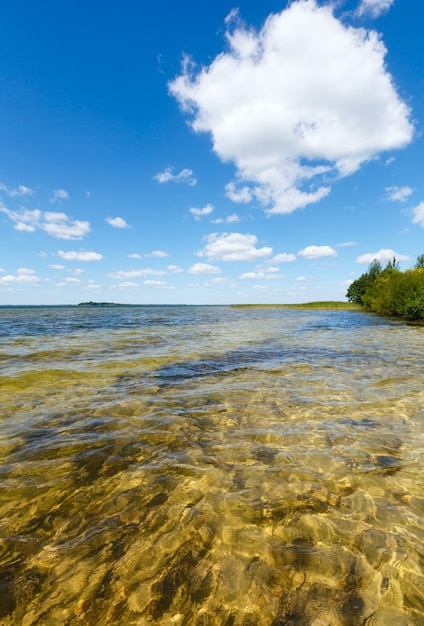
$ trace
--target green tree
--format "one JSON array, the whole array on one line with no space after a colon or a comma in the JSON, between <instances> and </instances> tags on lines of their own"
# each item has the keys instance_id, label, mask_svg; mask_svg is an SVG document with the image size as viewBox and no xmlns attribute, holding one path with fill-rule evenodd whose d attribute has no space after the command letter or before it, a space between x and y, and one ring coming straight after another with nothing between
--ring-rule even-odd
<instances>
[{"instance_id":1,"label":"green tree","mask_svg":"<svg viewBox=\"0 0 424 626\"><path fill-rule=\"evenodd\" d=\"M415 264L414 269L418 270L419 269L424 269L424 254L422 254L417 257L417 260Z\"/></svg>"},{"instance_id":2,"label":"green tree","mask_svg":"<svg viewBox=\"0 0 424 626\"><path fill-rule=\"evenodd\" d=\"M414 268L402 272L395 257L387 263L383 270L380 261L373 261L370 265L367 272L361 276L350 285L346 295L348 299L361 305L365 309L383 315L398 317L413 321L424 321L424 254L419 256Z\"/></svg>"},{"instance_id":3,"label":"green tree","mask_svg":"<svg viewBox=\"0 0 424 626\"><path fill-rule=\"evenodd\" d=\"M413 321L419 321L424 319L424 269L408 270L404 272L397 270L384 270L377 279L367 290L363 297L363 305L365 309L384 315L401 317Z\"/></svg>"},{"instance_id":4,"label":"green tree","mask_svg":"<svg viewBox=\"0 0 424 626\"><path fill-rule=\"evenodd\" d=\"M376 260L373 260L369 266L368 270L368 274L370 277L372 283L381 273L383 269L380 261Z\"/></svg>"},{"instance_id":5,"label":"green tree","mask_svg":"<svg viewBox=\"0 0 424 626\"><path fill-rule=\"evenodd\" d=\"M393 259L388 261L387 263L384 271L387 271L400 270L400 266L398 261L397 261L395 256L394 255Z\"/></svg>"},{"instance_id":6,"label":"green tree","mask_svg":"<svg viewBox=\"0 0 424 626\"><path fill-rule=\"evenodd\" d=\"M375 260L368 266L368 271L360 276L359 278L352 282L347 291L346 296L350 302L353 302L362 306L363 304L363 297L367 290L376 280L383 270L380 261Z\"/></svg>"}]
</instances>

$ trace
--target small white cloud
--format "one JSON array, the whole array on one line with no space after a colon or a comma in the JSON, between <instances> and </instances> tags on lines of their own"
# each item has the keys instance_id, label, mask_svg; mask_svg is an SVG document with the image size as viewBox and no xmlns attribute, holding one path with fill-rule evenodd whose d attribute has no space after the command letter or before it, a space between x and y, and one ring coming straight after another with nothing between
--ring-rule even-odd
<instances>
[{"instance_id":1,"label":"small white cloud","mask_svg":"<svg viewBox=\"0 0 424 626\"><path fill-rule=\"evenodd\" d=\"M129 258L138 259L142 259L142 256L140 254L136 253L131 253L133 254L128 254L127 257Z\"/></svg>"},{"instance_id":2,"label":"small white cloud","mask_svg":"<svg viewBox=\"0 0 424 626\"><path fill-rule=\"evenodd\" d=\"M51 203L56 203L57 201L70 199L69 198L69 196L68 192L63 189L58 189L53 192L53 196L50 200Z\"/></svg>"},{"instance_id":3,"label":"small white cloud","mask_svg":"<svg viewBox=\"0 0 424 626\"><path fill-rule=\"evenodd\" d=\"M248 272L244 273L239 277L242 279L254 279L254 280L266 278L266 274L264 272L252 271L253 272Z\"/></svg>"},{"instance_id":4,"label":"small white cloud","mask_svg":"<svg viewBox=\"0 0 424 626\"><path fill-rule=\"evenodd\" d=\"M209 204L202 208L190 208L189 211L194 217L196 220L200 220L200 217L204 216L209 215L213 212L214 208L214 206L210 204Z\"/></svg>"},{"instance_id":5,"label":"small white cloud","mask_svg":"<svg viewBox=\"0 0 424 626\"><path fill-rule=\"evenodd\" d=\"M296 255L291 253L281 253L272 258L272 262L277 264L281 263L292 262L296 260Z\"/></svg>"},{"instance_id":6,"label":"small white cloud","mask_svg":"<svg viewBox=\"0 0 424 626\"><path fill-rule=\"evenodd\" d=\"M39 221L42 214L40 210L38 209L33 210L21 209L18 211L13 211L8 209L0 203L0 211L9 217L10 220L15 223L14 228L17 230L30 232L34 232L39 226Z\"/></svg>"},{"instance_id":7,"label":"small white cloud","mask_svg":"<svg viewBox=\"0 0 424 626\"><path fill-rule=\"evenodd\" d=\"M339 243L334 247L352 247L357 245L357 242L352 241L348 241L346 242Z\"/></svg>"},{"instance_id":8,"label":"small white cloud","mask_svg":"<svg viewBox=\"0 0 424 626\"><path fill-rule=\"evenodd\" d=\"M269 247L257 248L256 247L258 241L256 236L248 234L234 233L212 233L204 238L207 242L203 250L199 251L197 255L228 262L245 261L254 261L271 255L273 249Z\"/></svg>"},{"instance_id":9,"label":"small white cloud","mask_svg":"<svg viewBox=\"0 0 424 626\"><path fill-rule=\"evenodd\" d=\"M182 273L183 272L182 268L176 265L168 265L167 268L166 268L169 273L174 274Z\"/></svg>"},{"instance_id":10,"label":"small white cloud","mask_svg":"<svg viewBox=\"0 0 424 626\"><path fill-rule=\"evenodd\" d=\"M65 280L66 283L77 285L81 283L81 280L78 279L73 277L67 277Z\"/></svg>"},{"instance_id":11,"label":"small white cloud","mask_svg":"<svg viewBox=\"0 0 424 626\"><path fill-rule=\"evenodd\" d=\"M299 251L298 255L303 257L307 259L316 259L326 257L336 257L337 253L334 249L329 246L307 246L307 247Z\"/></svg>"},{"instance_id":12,"label":"small white cloud","mask_svg":"<svg viewBox=\"0 0 424 626\"><path fill-rule=\"evenodd\" d=\"M64 265L54 264L50 264L49 267L50 269L57 270L62 270L66 269Z\"/></svg>"},{"instance_id":13,"label":"small white cloud","mask_svg":"<svg viewBox=\"0 0 424 626\"><path fill-rule=\"evenodd\" d=\"M217 277L210 280L212 284L222 285L226 285L233 288L237 286L237 283L227 278L221 277Z\"/></svg>"},{"instance_id":14,"label":"small white cloud","mask_svg":"<svg viewBox=\"0 0 424 626\"><path fill-rule=\"evenodd\" d=\"M36 275L34 270L26 268L19 268L16 273L16 275L6 275L0 277L0 285L21 284L31 284L35 286L40 283L40 279Z\"/></svg>"},{"instance_id":15,"label":"small white cloud","mask_svg":"<svg viewBox=\"0 0 424 626\"><path fill-rule=\"evenodd\" d=\"M408 186L400 187L394 186L386 187L385 190L387 192L389 200L394 201L405 202L412 193L413 189Z\"/></svg>"},{"instance_id":16,"label":"small white cloud","mask_svg":"<svg viewBox=\"0 0 424 626\"><path fill-rule=\"evenodd\" d=\"M28 196L33 194L34 193L32 189L23 185L19 185L18 187L14 189L10 189L5 185L2 183L0 183L0 191L2 191L6 193L9 197L13 197Z\"/></svg>"},{"instance_id":17,"label":"small white cloud","mask_svg":"<svg viewBox=\"0 0 424 626\"><path fill-rule=\"evenodd\" d=\"M218 218L214 220L211 220L211 224L229 223L229 224L234 223L240 222L241 220L240 216L235 213L234 213L224 218Z\"/></svg>"},{"instance_id":18,"label":"small white cloud","mask_svg":"<svg viewBox=\"0 0 424 626\"><path fill-rule=\"evenodd\" d=\"M184 182L191 186L196 185L197 181L193 175L193 171L190 169L184 168L186 169L181 170L179 174L173 174L173 168L167 167L163 172L156 174L154 178L160 183L165 183L170 182L179 183Z\"/></svg>"},{"instance_id":19,"label":"small white cloud","mask_svg":"<svg viewBox=\"0 0 424 626\"><path fill-rule=\"evenodd\" d=\"M67 240L75 240L82 239L91 229L88 221L72 220L64 213L59 213L47 212L43 214L43 221L40 222L39 228L55 238Z\"/></svg>"},{"instance_id":20,"label":"small white cloud","mask_svg":"<svg viewBox=\"0 0 424 626\"><path fill-rule=\"evenodd\" d=\"M164 258L169 256L169 253L166 252L161 250L155 250L150 253L146 254L146 257L153 257L160 258Z\"/></svg>"},{"instance_id":21,"label":"small white cloud","mask_svg":"<svg viewBox=\"0 0 424 626\"><path fill-rule=\"evenodd\" d=\"M372 18L376 18L388 11L394 2L394 0L361 0L360 4L357 11L358 15L363 16L371 16Z\"/></svg>"},{"instance_id":22,"label":"small white cloud","mask_svg":"<svg viewBox=\"0 0 424 626\"><path fill-rule=\"evenodd\" d=\"M81 268L76 268L74 269L67 269L67 273L68 272L75 276L78 276L83 274L87 271Z\"/></svg>"},{"instance_id":23,"label":"small white cloud","mask_svg":"<svg viewBox=\"0 0 424 626\"><path fill-rule=\"evenodd\" d=\"M424 202L420 202L412 211L413 218L412 219L412 223L417 224L423 227L424 227Z\"/></svg>"},{"instance_id":24,"label":"small white cloud","mask_svg":"<svg viewBox=\"0 0 424 626\"><path fill-rule=\"evenodd\" d=\"M279 280L284 279L284 275L281 274L278 267L268 267L258 266L255 271L247 272L244 273L239 277L244 280L247 279L261 280L263 279L272 280Z\"/></svg>"},{"instance_id":25,"label":"small white cloud","mask_svg":"<svg viewBox=\"0 0 424 626\"><path fill-rule=\"evenodd\" d=\"M57 256L58 256L65 260L70 261L84 261L82 262L98 261L103 259L103 255L95 252L83 251L77 252L79 251L71 251L65 252L60 250L57 252Z\"/></svg>"},{"instance_id":26,"label":"small white cloud","mask_svg":"<svg viewBox=\"0 0 424 626\"><path fill-rule=\"evenodd\" d=\"M382 249L377 252L364 254L360 256L356 259L356 262L362 264L369 264L374 261L378 261L382 263L386 263L393 260L394 258L398 261L405 261L410 260L410 257L406 255L402 255L397 253L391 249Z\"/></svg>"},{"instance_id":27,"label":"small white cloud","mask_svg":"<svg viewBox=\"0 0 424 626\"><path fill-rule=\"evenodd\" d=\"M17 274L20 275L26 276L27 275L33 275L35 274L35 270L26 268L20 268L17 270Z\"/></svg>"},{"instance_id":28,"label":"small white cloud","mask_svg":"<svg viewBox=\"0 0 424 626\"><path fill-rule=\"evenodd\" d=\"M148 268L144 269L124 271L119 271L108 274L107 273L107 277L119 280L125 280L135 278L145 277L151 275L161 276L166 275L167 272L163 270L155 270Z\"/></svg>"},{"instance_id":29,"label":"small white cloud","mask_svg":"<svg viewBox=\"0 0 424 626\"><path fill-rule=\"evenodd\" d=\"M75 240L82 239L91 229L88 221L72 220L63 212L43 212L38 209L33 210L21 209L17 211L10 210L3 206L0 206L0 211L7 215L14 224L14 228L20 231L33 232L37 230L41 230L54 237L59 239L70 240Z\"/></svg>"},{"instance_id":30,"label":"small white cloud","mask_svg":"<svg viewBox=\"0 0 424 626\"><path fill-rule=\"evenodd\" d=\"M134 288L138 287L138 283L128 281L121 283L115 287L125 289L128 288Z\"/></svg>"},{"instance_id":31,"label":"small white cloud","mask_svg":"<svg viewBox=\"0 0 424 626\"><path fill-rule=\"evenodd\" d=\"M162 287L166 286L166 283L164 281L158 280L145 280L144 283L147 286L155 286Z\"/></svg>"},{"instance_id":32,"label":"small white cloud","mask_svg":"<svg viewBox=\"0 0 424 626\"><path fill-rule=\"evenodd\" d=\"M190 267L188 271L189 274L201 274L205 275L220 274L221 270L220 268L209 264L203 263L197 263Z\"/></svg>"},{"instance_id":33,"label":"small white cloud","mask_svg":"<svg viewBox=\"0 0 424 626\"><path fill-rule=\"evenodd\" d=\"M91 279L88 283L88 284L82 286L83 290L99 289L101 288L101 285L96 283L92 280Z\"/></svg>"},{"instance_id":34,"label":"small white cloud","mask_svg":"<svg viewBox=\"0 0 424 626\"><path fill-rule=\"evenodd\" d=\"M119 271L111 273L108 274L107 277L119 280L138 278L145 276L145 275L142 270L131 270L127 271Z\"/></svg>"},{"instance_id":35,"label":"small white cloud","mask_svg":"<svg viewBox=\"0 0 424 626\"><path fill-rule=\"evenodd\" d=\"M130 227L123 218L119 217L112 218L108 217L107 219L106 217L106 222L113 227L117 228L121 228L125 229Z\"/></svg>"}]
</instances>

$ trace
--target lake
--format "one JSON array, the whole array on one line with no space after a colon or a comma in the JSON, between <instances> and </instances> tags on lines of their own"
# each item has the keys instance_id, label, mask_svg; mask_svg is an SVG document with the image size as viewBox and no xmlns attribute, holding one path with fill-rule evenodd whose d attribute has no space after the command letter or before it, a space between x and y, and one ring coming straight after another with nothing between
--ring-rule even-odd
<instances>
[{"instance_id":1,"label":"lake","mask_svg":"<svg viewBox=\"0 0 424 626\"><path fill-rule=\"evenodd\" d=\"M137 307L0 307L0 622L3 626L114 625L403 626L424 624L424 329L356 311L321 311L180 306Z\"/></svg>"}]
</instances>

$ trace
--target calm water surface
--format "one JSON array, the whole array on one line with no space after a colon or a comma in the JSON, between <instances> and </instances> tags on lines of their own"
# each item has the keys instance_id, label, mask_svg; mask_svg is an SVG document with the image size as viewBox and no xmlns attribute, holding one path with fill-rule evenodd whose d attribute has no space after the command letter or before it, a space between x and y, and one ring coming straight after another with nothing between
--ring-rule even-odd
<instances>
[{"instance_id":1,"label":"calm water surface","mask_svg":"<svg viewBox=\"0 0 424 626\"><path fill-rule=\"evenodd\" d=\"M312 311L215 307L57 308L0 308L0 624L6 626L110 625L391 626L424 625L424 329L352 311Z\"/></svg>"}]
</instances>

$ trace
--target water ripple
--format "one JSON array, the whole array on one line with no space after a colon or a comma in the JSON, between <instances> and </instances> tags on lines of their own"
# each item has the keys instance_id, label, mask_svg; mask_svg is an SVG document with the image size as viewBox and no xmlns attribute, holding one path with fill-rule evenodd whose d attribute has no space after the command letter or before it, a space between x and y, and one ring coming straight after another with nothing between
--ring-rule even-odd
<instances>
[{"instance_id":1,"label":"water ripple","mask_svg":"<svg viewBox=\"0 0 424 626\"><path fill-rule=\"evenodd\" d=\"M0 387L3 395L0 422L0 623L5 626L41 624L124 624L366 626L410 626L424 623L424 508L422 467L424 460L424 331L353 311L242 310L223 307L135 307L94 310L65 308L0 310Z\"/></svg>"}]
</instances>

